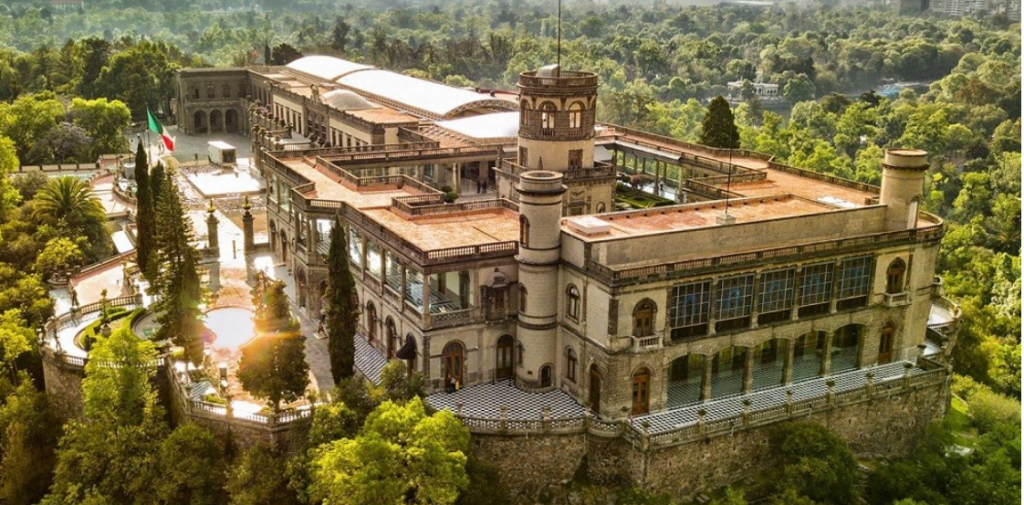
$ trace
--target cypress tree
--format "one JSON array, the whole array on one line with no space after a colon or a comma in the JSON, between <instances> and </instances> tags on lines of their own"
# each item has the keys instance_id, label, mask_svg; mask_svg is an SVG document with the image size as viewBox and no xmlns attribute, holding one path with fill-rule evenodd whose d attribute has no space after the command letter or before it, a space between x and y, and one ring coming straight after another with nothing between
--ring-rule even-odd
<instances>
[{"instance_id":1,"label":"cypress tree","mask_svg":"<svg viewBox=\"0 0 1024 505\"><path fill-rule=\"evenodd\" d=\"M253 301L256 308L254 320L255 338L241 347L242 354L237 375L244 389L254 396L265 399L275 412L279 411L281 401L290 402L303 396L309 383L308 373L309 369L304 352L305 340L301 334L298 321L292 316L283 282L276 281L259 285L254 293Z\"/></svg>"},{"instance_id":2,"label":"cypress tree","mask_svg":"<svg viewBox=\"0 0 1024 505\"><path fill-rule=\"evenodd\" d=\"M152 181L148 167L147 155L140 139L135 158L135 178L137 187L136 200L137 198L136 211L137 238L136 261L141 272L152 282L155 276L154 250L155 202L157 194L152 191Z\"/></svg>"},{"instance_id":3,"label":"cypress tree","mask_svg":"<svg viewBox=\"0 0 1024 505\"><path fill-rule=\"evenodd\" d=\"M201 363L203 346L200 339L201 329L199 305L202 297L200 282L196 267L197 253L192 245L193 233L190 219L186 216L176 186L172 183L170 172L163 172L160 185L161 191L157 201L156 217L158 233L155 238L156 251L153 266L160 265L152 282L158 298L154 305L161 325L155 337L159 340L169 339L172 343L185 349L187 357L194 363Z\"/></svg>"},{"instance_id":4,"label":"cypress tree","mask_svg":"<svg viewBox=\"0 0 1024 505\"><path fill-rule=\"evenodd\" d=\"M328 337L328 346L332 377L336 383L354 375L354 344L359 308L356 303L355 285L349 264L348 249L345 230L337 217L330 235L330 244L327 262L328 266L326 309L326 322Z\"/></svg>"},{"instance_id":5,"label":"cypress tree","mask_svg":"<svg viewBox=\"0 0 1024 505\"><path fill-rule=\"evenodd\" d=\"M734 116L728 103L722 96L718 96L710 102L708 110L703 119L699 143L710 147L739 149L740 145L739 133L734 121Z\"/></svg>"}]
</instances>

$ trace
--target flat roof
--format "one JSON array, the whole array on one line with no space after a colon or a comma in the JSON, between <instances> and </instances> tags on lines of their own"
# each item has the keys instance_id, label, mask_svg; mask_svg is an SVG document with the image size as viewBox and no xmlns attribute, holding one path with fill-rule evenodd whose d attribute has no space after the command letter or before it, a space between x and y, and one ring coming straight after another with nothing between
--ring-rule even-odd
<instances>
[{"instance_id":1,"label":"flat roof","mask_svg":"<svg viewBox=\"0 0 1024 505\"><path fill-rule=\"evenodd\" d=\"M360 211L365 215L423 251L489 244L499 242L515 241L519 239L519 214L503 208L486 209L427 217L410 220L394 212L390 209L376 208Z\"/></svg>"},{"instance_id":2,"label":"flat roof","mask_svg":"<svg viewBox=\"0 0 1024 505\"><path fill-rule=\"evenodd\" d=\"M410 114L394 110L387 107L377 107L379 108L356 110L350 110L344 111L350 115L373 123L384 124L397 124L418 123L418 118Z\"/></svg>"},{"instance_id":3,"label":"flat roof","mask_svg":"<svg viewBox=\"0 0 1024 505\"><path fill-rule=\"evenodd\" d=\"M236 148L232 145L227 143L227 142L215 140L216 141L209 141L208 144L211 148L212 147L219 149L228 149L233 150Z\"/></svg>"},{"instance_id":4,"label":"flat roof","mask_svg":"<svg viewBox=\"0 0 1024 505\"><path fill-rule=\"evenodd\" d=\"M828 201L832 199L842 200L858 207L866 205L866 200L880 196L878 194L847 187L833 183L810 178L773 169L766 169L766 179L759 181L733 183L729 186L731 191L749 197L762 197L781 194L790 194L810 200ZM717 187L725 189L726 183L717 183Z\"/></svg>"},{"instance_id":5,"label":"flat roof","mask_svg":"<svg viewBox=\"0 0 1024 505\"><path fill-rule=\"evenodd\" d=\"M716 201L661 207L640 211L627 211L592 216L610 225L609 233L588 235L579 232L569 226L568 218L562 220L562 231L585 240L596 240L699 229L720 226L717 219L725 213L725 201ZM818 214L838 209L832 206L791 195L775 195L771 197L735 199L730 201L729 215L735 218L735 223L744 223L770 220L780 218Z\"/></svg>"},{"instance_id":6,"label":"flat roof","mask_svg":"<svg viewBox=\"0 0 1024 505\"><path fill-rule=\"evenodd\" d=\"M362 209L378 207L390 207L392 197L414 196L422 193L406 185L400 188L394 185L372 187L359 191L349 187L339 181L340 177L308 163L303 158L282 159L280 162L316 185L313 194L307 193L307 197L337 201L341 201L356 209Z\"/></svg>"}]
</instances>

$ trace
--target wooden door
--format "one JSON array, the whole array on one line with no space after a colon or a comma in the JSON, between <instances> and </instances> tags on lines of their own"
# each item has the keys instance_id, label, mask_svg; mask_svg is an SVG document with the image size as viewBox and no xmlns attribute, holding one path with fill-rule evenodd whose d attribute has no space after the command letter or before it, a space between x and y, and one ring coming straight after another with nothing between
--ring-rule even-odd
<instances>
[{"instance_id":1,"label":"wooden door","mask_svg":"<svg viewBox=\"0 0 1024 505\"><path fill-rule=\"evenodd\" d=\"M599 415L600 411L601 387L601 374L593 365L590 370L590 378L589 399L592 412Z\"/></svg>"},{"instance_id":2,"label":"wooden door","mask_svg":"<svg viewBox=\"0 0 1024 505\"><path fill-rule=\"evenodd\" d=\"M457 343L450 343L443 349L443 359L445 379L448 383L448 379L452 378L460 384L464 383L463 376L463 348L461 344Z\"/></svg>"},{"instance_id":3,"label":"wooden door","mask_svg":"<svg viewBox=\"0 0 1024 505\"><path fill-rule=\"evenodd\" d=\"M880 364L886 364L892 362L892 352L895 330L894 326L888 325L883 328L880 335L880 339L877 363Z\"/></svg>"},{"instance_id":4,"label":"wooden door","mask_svg":"<svg viewBox=\"0 0 1024 505\"><path fill-rule=\"evenodd\" d=\"M636 309L634 316L634 320L635 336L640 337L653 335L653 324L654 309L652 305L647 303L645 303Z\"/></svg>"},{"instance_id":5,"label":"wooden door","mask_svg":"<svg viewBox=\"0 0 1024 505\"><path fill-rule=\"evenodd\" d=\"M632 414L636 415L648 413L649 408L649 387L650 375L648 369L642 369L633 375L632 393Z\"/></svg>"}]
</instances>

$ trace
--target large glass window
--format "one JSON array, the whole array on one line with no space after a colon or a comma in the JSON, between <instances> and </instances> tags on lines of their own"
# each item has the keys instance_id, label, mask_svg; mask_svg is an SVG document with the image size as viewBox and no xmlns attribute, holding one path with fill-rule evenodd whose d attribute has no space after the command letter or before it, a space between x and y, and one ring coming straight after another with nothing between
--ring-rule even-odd
<instances>
[{"instance_id":1,"label":"large glass window","mask_svg":"<svg viewBox=\"0 0 1024 505\"><path fill-rule=\"evenodd\" d=\"M349 248L350 260L352 264L358 267L362 267L362 261L363 243L362 238L354 229L350 228L349 231Z\"/></svg>"},{"instance_id":2,"label":"large glass window","mask_svg":"<svg viewBox=\"0 0 1024 505\"><path fill-rule=\"evenodd\" d=\"M861 299L865 299L869 293L872 270L872 266L874 262L873 257L868 256L842 260L838 277L838 300Z\"/></svg>"},{"instance_id":3,"label":"large glass window","mask_svg":"<svg viewBox=\"0 0 1024 505\"><path fill-rule=\"evenodd\" d=\"M710 291L711 285L710 281L705 281L674 286L671 291L669 306L669 326L673 328L672 333L672 338L678 338L706 333L710 307Z\"/></svg>"},{"instance_id":4,"label":"large glass window","mask_svg":"<svg viewBox=\"0 0 1024 505\"><path fill-rule=\"evenodd\" d=\"M402 288L401 279L402 266L393 253L388 252L386 255L386 285L396 292L400 292Z\"/></svg>"},{"instance_id":5,"label":"large glass window","mask_svg":"<svg viewBox=\"0 0 1024 505\"><path fill-rule=\"evenodd\" d=\"M367 271L374 277L378 279L382 276L381 268L382 262L381 258L382 252L380 246L374 242L370 241L366 241L367 253Z\"/></svg>"},{"instance_id":6,"label":"large glass window","mask_svg":"<svg viewBox=\"0 0 1024 505\"><path fill-rule=\"evenodd\" d=\"M804 267L801 278L801 291L799 305L806 306L830 302L833 282L834 263L825 263L823 264L811 265Z\"/></svg>"},{"instance_id":7,"label":"large glass window","mask_svg":"<svg viewBox=\"0 0 1024 505\"><path fill-rule=\"evenodd\" d=\"M795 269L789 268L787 269L775 270L762 273L760 283L758 309L760 313L758 324L764 324L789 319L791 307L793 302L795 283Z\"/></svg>"},{"instance_id":8,"label":"large glass window","mask_svg":"<svg viewBox=\"0 0 1024 505\"><path fill-rule=\"evenodd\" d=\"M745 275L720 280L716 296L716 319L723 320L745 317L750 315L752 308L753 282L753 275Z\"/></svg>"}]
</instances>

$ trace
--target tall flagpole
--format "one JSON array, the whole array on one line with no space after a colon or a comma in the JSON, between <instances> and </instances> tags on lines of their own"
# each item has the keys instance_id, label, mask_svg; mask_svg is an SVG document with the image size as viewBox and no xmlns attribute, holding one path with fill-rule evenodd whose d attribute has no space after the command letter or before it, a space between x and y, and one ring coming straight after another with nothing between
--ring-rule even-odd
<instances>
[{"instance_id":1,"label":"tall flagpole","mask_svg":"<svg viewBox=\"0 0 1024 505\"><path fill-rule=\"evenodd\" d=\"M558 72L560 73L560 67L561 45L561 13L562 15L561 6L561 0L558 0L557 15L557 53L556 62L559 68Z\"/></svg>"}]
</instances>

